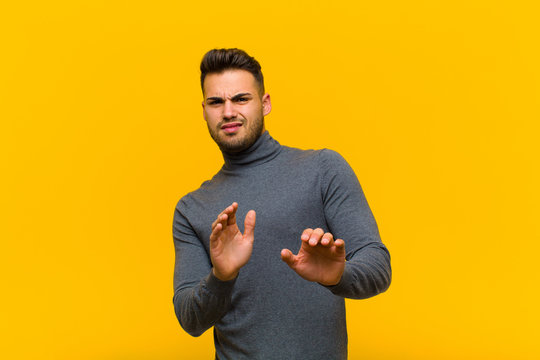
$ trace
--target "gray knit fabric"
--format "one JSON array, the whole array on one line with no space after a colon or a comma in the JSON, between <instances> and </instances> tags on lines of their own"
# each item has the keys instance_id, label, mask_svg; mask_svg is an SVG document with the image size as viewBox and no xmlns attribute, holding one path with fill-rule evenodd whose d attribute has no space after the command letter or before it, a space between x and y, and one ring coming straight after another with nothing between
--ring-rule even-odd
<instances>
[{"instance_id":1,"label":"gray knit fabric","mask_svg":"<svg viewBox=\"0 0 540 360\"><path fill-rule=\"evenodd\" d=\"M347 359L347 338L344 297L361 299L373 296L388 289L391 278L390 255L380 239L377 226L354 172L339 154L330 150L303 150L282 146L266 132L248 149L238 154L224 154L225 165L210 181L204 182L199 189L184 196L178 203L174 213L173 233L176 256L174 276L174 309L181 325L190 335L199 336L213 325L217 359ZM220 212L234 202L238 202L237 223L242 233L244 216L252 208L257 214L252 256L235 280L224 282L212 276L209 254L209 239L212 223ZM338 285L327 287L302 279L280 259L280 249L287 248L296 254L301 244L300 236L305 228L318 228L332 233L335 239L342 238L345 242L347 260L343 277Z\"/></svg>"}]
</instances>

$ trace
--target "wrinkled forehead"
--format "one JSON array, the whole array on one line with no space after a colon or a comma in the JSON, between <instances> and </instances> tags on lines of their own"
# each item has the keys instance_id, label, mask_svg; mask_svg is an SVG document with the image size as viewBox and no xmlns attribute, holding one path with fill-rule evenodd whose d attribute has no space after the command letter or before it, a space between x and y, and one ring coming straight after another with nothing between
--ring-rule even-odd
<instances>
[{"instance_id":1,"label":"wrinkled forehead","mask_svg":"<svg viewBox=\"0 0 540 360\"><path fill-rule=\"evenodd\" d=\"M231 97L239 93L249 93L253 95L258 95L258 87L254 76L250 72L243 70L227 70L220 73L211 73L207 75L204 80L203 93L205 98L212 97Z\"/></svg>"}]
</instances>

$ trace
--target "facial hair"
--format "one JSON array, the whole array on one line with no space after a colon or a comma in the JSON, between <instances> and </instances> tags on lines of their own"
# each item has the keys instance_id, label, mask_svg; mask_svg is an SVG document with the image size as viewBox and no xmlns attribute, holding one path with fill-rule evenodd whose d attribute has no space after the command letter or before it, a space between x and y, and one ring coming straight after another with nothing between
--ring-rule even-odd
<instances>
[{"instance_id":1,"label":"facial hair","mask_svg":"<svg viewBox=\"0 0 540 360\"><path fill-rule=\"evenodd\" d=\"M261 111L261 114L246 124L246 119L236 119L219 122L214 129L208 126L209 132L212 138L219 147L222 152L231 153L238 153L252 146L262 133L264 125L264 117ZM221 131L221 127L228 122L237 122L242 121L242 127L245 127L245 133L241 138L237 134L229 135Z\"/></svg>"}]
</instances>

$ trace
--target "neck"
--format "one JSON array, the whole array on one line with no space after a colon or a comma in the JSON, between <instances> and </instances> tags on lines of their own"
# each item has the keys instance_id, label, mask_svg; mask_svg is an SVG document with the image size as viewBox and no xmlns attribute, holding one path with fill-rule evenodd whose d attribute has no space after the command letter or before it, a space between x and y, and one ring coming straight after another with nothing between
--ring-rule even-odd
<instances>
[{"instance_id":1,"label":"neck","mask_svg":"<svg viewBox=\"0 0 540 360\"><path fill-rule=\"evenodd\" d=\"M271 137L268 131L264 131L250 147L237 153L222 152L225 164L224 165L224 169L229 170L237 170L241 168L255 166L271 160L276 156L277 156L281 149L281 145Z\"/></svg>"}]
</instances>

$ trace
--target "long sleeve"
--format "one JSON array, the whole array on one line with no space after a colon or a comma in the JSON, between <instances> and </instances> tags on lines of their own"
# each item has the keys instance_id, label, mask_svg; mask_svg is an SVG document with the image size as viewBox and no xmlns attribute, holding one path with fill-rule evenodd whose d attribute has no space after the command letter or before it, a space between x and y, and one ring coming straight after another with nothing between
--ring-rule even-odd
<instances>
[{"instance_id":1,"label":"long sleeve","mask_svg":"<svg viewBox=\"0 0 540 360\"><path fill-rule=\"evenodd\" d=\"M174 291L173 303L176 315L184 330L193 336L199 336L216 323L230 308L232 291L236 280L224 282L216 278L211 271L212 267L208 253L182 212L187 206L181 199L176 208L173 223L173 234L175 250Z\"/></svg>"},{"instance_id":2,"label":"long sleeve","mask_svg":"<svg viewBox=\"0 0 540 360\"><path fill-rule=\"evenodd\" d=\"M335 294L343 297L360 299L374 296L384 291L390 286L391 278L390 253L381 241L377 225L365 197L357 177L347 162L336 152L325 149L320 152L319 166L321 179L321 195L323 200L325 217L330 231L335 239L340 238L345 241L346 257L346 263L344 273L339 283L333 286L326 286Z\"/></svg>"}]
</instances>

